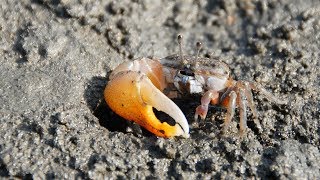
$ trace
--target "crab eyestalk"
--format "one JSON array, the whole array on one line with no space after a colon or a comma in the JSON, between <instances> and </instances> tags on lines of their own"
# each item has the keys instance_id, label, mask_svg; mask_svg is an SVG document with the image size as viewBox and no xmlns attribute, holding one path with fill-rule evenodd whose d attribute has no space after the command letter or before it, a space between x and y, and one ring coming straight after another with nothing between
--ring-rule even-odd
<instances>
[{"instance_id":1,"label":"crab eyestalk","mask_svg":"<svg viewBox=\"0 0 320 180\"><path fill-rule=\"evenodd\" d=\"M119 115L124 118L135 122L156 135L162 137L182 136L186 138L189 137L189 128L187 120L177 105L160 91L154 84L155 79L151 73L145 72L128 70L126 71L121 71L116 74L114 74L105 89L104 94L105 99L110 108ZM170 125L166 122L161 122L155 115L153 111L153 107L171 116L176 121L175 125ZM127 63L142 63L143 60L135 60L137 61ZM127 66L131 68L131 64Z\"/></svg>"}]
</instances>

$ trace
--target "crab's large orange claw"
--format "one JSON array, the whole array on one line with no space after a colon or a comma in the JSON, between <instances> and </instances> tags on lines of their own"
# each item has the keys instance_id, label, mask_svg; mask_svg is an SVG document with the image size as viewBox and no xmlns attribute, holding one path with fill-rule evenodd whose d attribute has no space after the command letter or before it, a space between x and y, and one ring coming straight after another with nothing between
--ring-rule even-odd
<instances>
[{"instance_id":1,"label":"crab's large orange claw","mask_svg":"<svg viewBox=\"0 0 320 180\"><path fill-rule=\"evenodd\" d=\"M124 71L118 73L112 77L105 89L104 94L105 99L110 108L119 115L128 120L131 120L137 123L156 135L162 137L167 137L178 136L189 137L189 128L188 123L184 115L177 105L175 104L157 88L145 74L135 71ZM170 116L175 120L176 124L172 126L165 122L161 122L155 115L153 111L153 107L160 111L164 112Z\"/></svg>"}]
</instances>

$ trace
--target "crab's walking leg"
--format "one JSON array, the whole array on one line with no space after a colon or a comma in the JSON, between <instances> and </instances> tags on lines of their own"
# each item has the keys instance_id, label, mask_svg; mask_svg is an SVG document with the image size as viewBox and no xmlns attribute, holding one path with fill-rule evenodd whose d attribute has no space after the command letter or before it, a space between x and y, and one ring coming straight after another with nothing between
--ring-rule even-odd
<instances>
[{"instance_id":1,"label":"crab's walking leg","mask_svg":"<svg viewBox=\"0 0 320 180\"><path fill-rule=\"evenodd\" d=\"M254 104L253 98L252 94L251 89L248 82L244 82L243 84L244 84L245 95L248 103L248 105L250 108L252 112L254 121L256 125L259 128L257 129L261 129L261 127L260 123L258 119L258 114Z\"/></svg>"},{"instance_id":2,"label":"crab's walking leg","mask_svg":"<svg viewBox=\"0 0 320 180\"><path fill-rule=\"evenodd\" d=\"M269 100L277 104L286 104L287 102L286 100L282 100L276 97L272 94L269 92L259 84L254 82L250 82L249 84L250 88L256 91L261 93L263 95Z\"/></svg>"},{"instance_id":3,"label":"crab's walking leg","mask_svg":"<svg viewBox=\"0 0 320 180\"><path fill-rule=\"evenodd\" d=\"M246 111L247 107L245 94L243 89L240 88L238 91L239 91L238 101L239 107L240 125L239 123L240 127L240 136L242 136L245 132L247 128L247 113Z\"/></svg>"},{"instance_id":4,"label":"crab's walking leg","mask_svg":"<svg viewBox=\"0 0 320 180\"><path fill-rule=\"evenodd\" d=\"M154 85L148 77L143 73L135 71L123 71L113 76L106 87L104 93L105 99L110 108L119 115L126 119L131 120L137 123L158 136L164 137L179 136L189 137L189 128L187 120L180 109ZM165 112L175 120L176 124L172 126L165 122L158 120L153 111L153 107L160 111Z\"/></svg>"},{"instance_id":5,"label":"crab's walking leg","mask_svg":"<svg viewBox=\"0 0 320 180\"><path fill-rule=\"evenodd\" d=\"M223 124L223 132L227 132L226 131L235 113L236 103L237 96L236 92L232 90L228 96L227 98L226 96L227 102L226 106L227 110L227 113L226 118Z\"/></svg>"},{"instance_id":6,"label":"crab's walking leg","mask_svg":"<svg viewBox=\"0 0 320 180\"><path fill-rule=\"evenodd\" d=\"M202 120L204 120L205 119L208 111L208 106L211 101L211 104L218 104L219 102L219 94L218 92L213 90L209 90L202 96L201 101L201 105L199 105L196 109L195 116L195 120L197 120L199 115Z\"/></svg>"}]
</instances>

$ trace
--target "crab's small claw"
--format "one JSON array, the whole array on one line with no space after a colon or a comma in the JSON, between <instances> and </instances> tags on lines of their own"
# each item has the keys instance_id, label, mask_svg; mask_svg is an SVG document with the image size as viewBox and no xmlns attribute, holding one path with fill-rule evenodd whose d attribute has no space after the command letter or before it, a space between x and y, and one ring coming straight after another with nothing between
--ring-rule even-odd
<instances>
[{"instance_id":1,"label":"crab's small claw","mask_svg":"<svg viewBox=\"0 0 320 180\"><path fill-rule=\"evenodd\" d=\"M107 103L114 112L126 119L134 121L156 135L162 137L167 137L178 136L189 137L189 128L188 123L184 115L177 105L161 92L151 81L145 74L135 71L124 71L115 75L109 82L104 91L104 96ZM167 114L173 118L176 123L172 126L165 122L161 122L155 115L153 111L153 107Z\"/></svg>"}]
</instances>

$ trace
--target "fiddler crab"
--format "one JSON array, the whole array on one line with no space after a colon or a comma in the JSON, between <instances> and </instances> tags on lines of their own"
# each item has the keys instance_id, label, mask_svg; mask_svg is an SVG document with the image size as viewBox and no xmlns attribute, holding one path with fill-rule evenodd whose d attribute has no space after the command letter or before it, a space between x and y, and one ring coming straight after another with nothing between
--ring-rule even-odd
<instances>
[{"instance_id":1,"label":"fiddler crab","mask_svg":"<svg viewBox=\"0 0 320 180\"><path fill-rule=\"evenodd\" d=\"M206 119L209 104L220 105L227 109L227 113L223 125L223 131L226 131L235 113L236 106L239 110L240 124L239 128L242 135L247 129L247 105L251 109L255 124L260 128L260 124L257 118L257 112L253 101L252 90L260 92L268 99L278 104L284 104L285 102L278 99L262 87L257 82L237 81L233 80L230 74L230 70L227 64L216 59L199 57L199 52L201 48L201 43L197 42L197 52L196 56L184 55L182 51L182 36L179 34L178 39L180 53L160 59L152 58L142 58L131 61L126 61L115 68L109 77L109 81L104 91L104 98L111 109L120 116L128 120L133 121L142 126L149 131L160 137L166 137L181 136L187 138L189 137L189 126L186 118L180 109L170 98L176 98L186 94L202 94L201 103L195 110L195 119L197 120L199 115L202 119ZM154 114L153 108L168 114L176 123L172 125L164 121L160 121Z\"/></svg>"}]
</instances>

